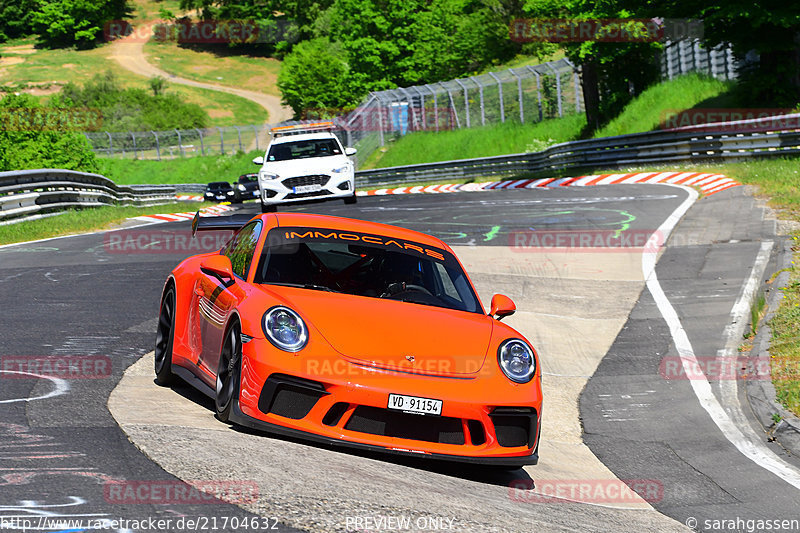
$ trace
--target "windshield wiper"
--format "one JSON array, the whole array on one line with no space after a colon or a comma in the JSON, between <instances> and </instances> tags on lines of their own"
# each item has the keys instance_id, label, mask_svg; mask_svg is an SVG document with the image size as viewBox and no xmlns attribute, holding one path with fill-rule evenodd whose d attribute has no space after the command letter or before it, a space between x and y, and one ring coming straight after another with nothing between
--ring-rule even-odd
<instances>
[{"instance_id":1,"label":"windshield wiper","mask_svg":"<svg viewBox=\"0 0 800 533\"><path fill-rule=\"evenodd\" d=\"M291 283L273 282L268 282L265 284L302 288L314 290L320 290L322 291L339 293L342 292L329 287L320 285L312 284Z\"/></svg>"}]
</instances>

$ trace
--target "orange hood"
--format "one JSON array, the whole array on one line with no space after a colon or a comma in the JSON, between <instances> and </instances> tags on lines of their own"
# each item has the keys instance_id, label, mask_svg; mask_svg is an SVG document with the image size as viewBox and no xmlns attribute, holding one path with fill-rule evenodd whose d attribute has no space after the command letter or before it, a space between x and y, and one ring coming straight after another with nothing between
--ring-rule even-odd
<instances>
[{"instance_id":1,"label":"orange hood","mask_svg":"<svg viewBox=\"0 0 800 533\"><path fill-rule=\"evenodd\" d=\"M281 296L285 304L300 314L312 328L318 330L333 348L351 362L424 374L475 374L482 368L492 334L493 320L486 315L459 311L392 300L332 293L290 287L268 286L270 292Z\"/></svg>"}]
</instances>

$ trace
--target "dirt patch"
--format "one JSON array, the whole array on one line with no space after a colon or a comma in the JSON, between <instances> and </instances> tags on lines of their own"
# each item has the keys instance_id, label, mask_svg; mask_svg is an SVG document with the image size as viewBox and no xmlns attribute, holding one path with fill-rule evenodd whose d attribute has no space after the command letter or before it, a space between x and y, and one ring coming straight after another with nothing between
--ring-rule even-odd
<instances>
[{"instance_id":1,"label":"dirt patch","mask_svg":"<svg viewBox=\"0 0 800 533\"><path fill-rule=\"evenodd\" d=\"M214 118L220 118L231 117L233 116L233 112L227 110L219 109L209 109L207 110L209 117Z\"/></svg>"},{"instance_id":2,"label":"dirt patch","mask_svg":"<svg viewBox=\"0 0 800 533\"><path fill-rule=\"evenodd\" d=\"M48 87L30 87L25 89L20 92L22 92L36 96L44 96L54 94L60 92L62 87L56 84Z\"/></svg>"},{"instance_id":3,"label":"dirt patch","mask_svg":"<svg viewBox=\"0 0 800 533\"><path fill-rule=\"evenodd\" d=\"M24 57L9 56L0 57L0 67L10 66L22 63L25 61Z\"/></svg>"},{"instance_id":4,"label":"dirt patch","mask_svg":"<svg viewBox=\"0 0 800 533\"><path fill-rule=\"evenodd\" d=\"M61 65L64 69L65 68L71 69L76 67L77 66L76 64L69 63Z\"/></svg>"},{"instance_id":5,"label":"dirt patch","mask_svg":"<svg viewBox=\"0 0 800 533\"><path fill-rule=\"evenodd\" d=\"M268 74L264 75L253 76L246 79L246 84L249 87L256 87L262 90L269 90L273 89L276 85L277 81L277 75Z\"/></svg>"},{"instance_id":6,"label":"dirt patch","mask_svg":"<svg viewBox=\"0 0 800 533\"><path fill-rule=\"evenodd\" d=\"M28 45L22 45L6 47L2 49L2 53L9 53L27 55L33 54L37 51L32 43Z\"/></svg>"},{"instance_id":7,"label":"dirt patch","mask_svg":"<svg viewBox=\"0 0 800 533\"><path fill-rule=\"evenodd\" d=\"M205 65L196 65L191 67L191 70L194 72L203 74L208 72L212 70L216 67Z\"/></svg>"}]
</instances>

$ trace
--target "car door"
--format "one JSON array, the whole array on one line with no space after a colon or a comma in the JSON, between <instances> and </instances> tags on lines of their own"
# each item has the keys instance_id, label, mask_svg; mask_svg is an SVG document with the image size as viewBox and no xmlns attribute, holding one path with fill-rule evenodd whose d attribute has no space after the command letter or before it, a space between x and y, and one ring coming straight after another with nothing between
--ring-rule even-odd
<instances>
[{"instance_id":1,"label":"car door","mask_svg":"<svg viewBox=\"0 0 800 533\"><path fill-rule=\"evenodd\" d=\"M209 273L202 272L198 279L196 290L198 297L198 308L200 319L200 327L201 345L199 366L208 382L213 385L216 376L218 363L223 341L225 327L232 312L245 293L242 286L246 281L252 259L261 231L262 221L255 221L244 226L221 252L230 259L234 276L234 280L223 280Z\"/></svg>"}]
</instances>

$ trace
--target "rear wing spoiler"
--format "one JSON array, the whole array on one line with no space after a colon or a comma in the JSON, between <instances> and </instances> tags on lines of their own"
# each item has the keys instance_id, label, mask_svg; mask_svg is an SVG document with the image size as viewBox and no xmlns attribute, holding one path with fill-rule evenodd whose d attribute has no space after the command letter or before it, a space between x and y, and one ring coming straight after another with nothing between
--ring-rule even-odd
<instances>
[{"instance_id":1,"label":"rear wing spoiler","mask_svg":"<svg viewBox=\"0 0 800 533\"><path fill-rule=\"evenodd\" d=\"M192 221L192 237L199 231L228 230L235 231L242 227L248 222L253 219L256 215L246 214L236 214L227 216L211 217L201 217L199 210L195 215Z\"/></svg>"}]
</instances>

